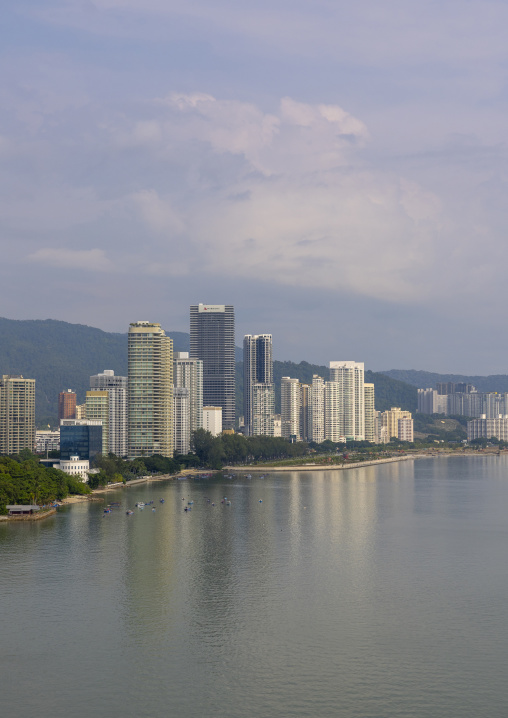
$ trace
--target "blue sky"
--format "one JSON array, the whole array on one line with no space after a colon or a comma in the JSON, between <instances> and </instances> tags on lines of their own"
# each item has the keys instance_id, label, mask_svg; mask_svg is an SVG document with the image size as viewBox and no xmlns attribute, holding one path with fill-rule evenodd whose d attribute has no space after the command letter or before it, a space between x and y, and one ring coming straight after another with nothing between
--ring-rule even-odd
<instances>
[{"instance_id":1,"label":"blue sky","mask_svg":"<svg viewBox=\"0 0 508 718\"><path fill-rule=\"evenodd\" d=\"M0 314L10 318L56 318L122 332L135 319L159 320L166 329L188 331L188 304L199 302L235 304L239 343L244 333L273 332L276 358L320 362L353 358L373 369L406 368L481 374L508 372L506 331L507 123L508 4L501 2L403 2L257 1L69 0L30 2L5 2L0 30L0 242Z\"/></svg>"}]
</instances>

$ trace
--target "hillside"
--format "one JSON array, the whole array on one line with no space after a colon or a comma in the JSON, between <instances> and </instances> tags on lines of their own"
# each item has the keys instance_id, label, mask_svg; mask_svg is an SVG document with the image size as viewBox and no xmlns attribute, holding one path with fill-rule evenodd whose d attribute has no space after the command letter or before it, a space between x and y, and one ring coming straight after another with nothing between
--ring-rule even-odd
<instances>
[{"instance_id":1,"label":"hillside","mask_svg":"<svg viewBox=\"0 0 508 718\"><path fill-rule=\"evenodd\" d=\"M117 375L127 375L127 334L105 332L97 328L54 320L13 320L0 318L0 374L17 374L36 379L36 418L39 425L56 422L58 393L69 388L77 392L78 403L82 403L89 388L89 376L107 369L113 369ZM383 410L395 405L412 411L416 410L416 388L384 374L365 371L365 381L374 383L376 392L376 409ZM274 361L274 375L276 387L276 410L280 412L280 381L283 376L290 376L306 383L311 383L313 374L318 374L326 380L330 374L328 368L303 361L299 363ZM237 364L237 415L243 414L243 365L240 360ZM175 351L189 351L189 334L181 332L167 332L173 339ZM241 358L241 349L237 347L236 356Z\"/></svg>"},{"instance_id":2,"label":"hillside","mask_svg":"<svg viewBox=\"0 0 508 718\"><path fill-rule=\"evenodd\" d=\"M381 372L380 373L389 377L406 383L418 388L435 388L437 382L468 383L474 385L481 392L508 392L508 375L470 376L455 374L442 374L417 370L400 370L395 369Z\"/></svg>"}]
</instances>

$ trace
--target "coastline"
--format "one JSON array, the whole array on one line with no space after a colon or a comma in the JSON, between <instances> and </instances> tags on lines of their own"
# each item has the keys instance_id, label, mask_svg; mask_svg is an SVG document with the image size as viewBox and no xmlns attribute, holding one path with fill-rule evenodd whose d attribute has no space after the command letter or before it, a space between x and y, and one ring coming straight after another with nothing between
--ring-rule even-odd
<instances>
[{"instance_id":1,"label":"coastline","mask_svg":"<svg viewBox=\"0 0 508 718\"><path fill-rule=\"evenodd\" d=\"M247 472L260 472L264 473L275 472L315 471L335 471L346 470L365 467L382 464L426 458L436 458L425 454L413 454L409 455L389 457L375 460L354 462L347 464L308 464L298 465L276 466L259 465L255 466L230 466L224 467L224 470L230 471Z\"/></svg>"}]
</instances>

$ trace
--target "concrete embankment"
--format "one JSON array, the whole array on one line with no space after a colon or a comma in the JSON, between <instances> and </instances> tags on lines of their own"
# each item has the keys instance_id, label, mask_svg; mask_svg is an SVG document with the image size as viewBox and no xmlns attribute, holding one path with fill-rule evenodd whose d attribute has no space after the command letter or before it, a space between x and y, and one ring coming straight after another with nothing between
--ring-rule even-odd
<instances>
[{"instance_id":1,"label":"concrete embankment","mask_svg":"<svg viewBox=\"0 0 508 718\"><path fill-rule=\"evenodd\" d=\"M345 470L365 467L388 463L412 460L422 458L428 458L423 454L415 454L411 455L398 456L368 461L351 462L342 464L310 464L298 465L276 466L261 465L257 466L229 466L224 470L243 472L261 472L265 473L272 472L320 471L324 470L329 471Z\"/></svg>"},{"instance_id":2,"label":"concrete embankment","mask_svg":"<svg viewBox=\"0 0 508 718\"><path fill-rule=\"evenodd\" d=\"M38 512L33 514L25 515L5 516L1 516L0 520L9 522L14 521L36 521L41 520L50 516L56 513L57 509L52 507L51 509Z\"/></svg>"}]
</instances>

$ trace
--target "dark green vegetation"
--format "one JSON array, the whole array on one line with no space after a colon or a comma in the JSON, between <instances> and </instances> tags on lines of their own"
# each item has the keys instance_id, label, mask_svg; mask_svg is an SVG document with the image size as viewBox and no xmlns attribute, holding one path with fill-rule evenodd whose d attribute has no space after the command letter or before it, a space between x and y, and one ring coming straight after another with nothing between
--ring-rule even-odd
<instances>
[{"instance_id":1,"label":"dark green vegetation","mask_svg":"<svg viewBox=\"0 0 508 718\"><path fill-rule=\"evenodd\" d=\"M111 482L116 483L125 482L148 475L165 474L172 474L177 473L180 469L180 463L174 459L167 458L159 455L154 455L149 457L137 458L131 461L127 461L110 453L108 456L98 455L93 461L93 468L99 469L99 473L90 474L88 484L92 489L104 486Z\"/></svg>"},{"instance_id":2,"label":"dark green vegetation","mask_svg":"<svg viewBox=\"0 0 508 718\"><path fill-rule=\"evenodd\" d=\"M7 514L6 505L15 504L37 504L42 505L65 498L69 494L89 494L90 490L87 485L57 469L45 467L39 463L39 458L34 456L28 451L23 451L21 455L7 456L0 456L0 514Z\"/></svg>"},{"instance_id":3,"label":"dark green vegetation","mask_svg":"<svg viewBox=\"0 0 508 718\"><path fill-rule=\"evenodd\" d=\"M449 442L461 442L467 438L467 425L468 417L458 416L452 416L446 417L440 414L428 415L416 413L413 417L414 423L414 438L424 440L431 441L435 440Z\"/></svg>"},{"instance_id":4,"label":"dark green vegetation","mask_svg":"<svg viewBox=\"0 0 508 718\"><path fill-rule=\"evenodd\" d=\"M437 382L468 383L474 385L481 392L508 392L508 375L473 376L469 376L454 374L444 374L415 370L395 370L383 371L380 373L389 377L411 385L417 388L435 388Z\"/></svg>"}]
</instances>

